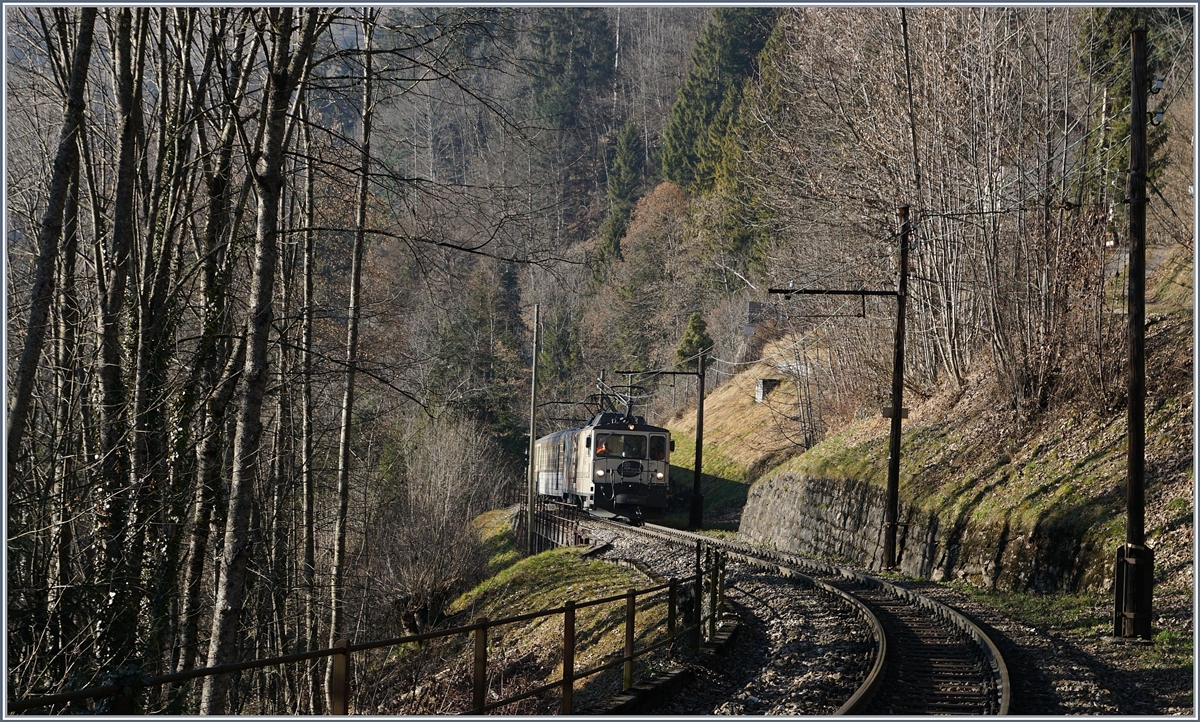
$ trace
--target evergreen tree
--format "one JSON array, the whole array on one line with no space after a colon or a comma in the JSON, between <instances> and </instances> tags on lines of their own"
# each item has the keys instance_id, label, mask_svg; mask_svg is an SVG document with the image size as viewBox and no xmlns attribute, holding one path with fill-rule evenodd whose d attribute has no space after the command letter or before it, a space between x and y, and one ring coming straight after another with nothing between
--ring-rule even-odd
<instances>
[{"instance_id":1,"label":"evergreen tree","mask_svg":"<svg viewBox=\"0 0 1200 722\"><path fill-rule=\"evenodd\" d=\"M534 114L556 128L571 129L581 124L580 110L589 99L608 96L614 76L614 50L613 35L603 9L562 7L539 9L532 36L535 52L533 69L532 97Z\"/></svg>"},{"instance_id":2,"label":"evergreen tree","mask_svg":"<svg viewBox=\"0 0 1200 722\"><path fill-rule=\"evenodd\" d=\"M517 276L511 264L480 267L469 284L464 306L455 317L442 328L434 355L443 361L433 369L430 381L436 400L486 427L513 458L519 458L524 446L522 426L517 416L517 402L526 378L525 365L521 357L523 339L527 330L519 314L520 292Z\"/></svg>"},{"instance_id":3,"label":"evergreen tree","mask_svg":"<svg viewBox=\"0 0 1200 722\"><path fill-rule=\"evenodd\" d=\"M631 256L622 267L624 277L615 294L614 305L618 312L619 324L615 327L616 340L615 347L621 359L618 366L632 370L646 370L651 356L653 337L659 327L656 323L657 298L654 292L654 282L662 276L661 264L655 264L644 249L631 249Z\"/></svg>"},{"instance_id":4,"label":"evergreen tree","mask_svg":"<svg viewBox=\"0 0 1200 722\"><path fill-rule=\"evenodd\" d=\"M709 139L701 158L702 173L711 179L711 190L716 202L710 214L702 222L705 254L710 258L721 257L723 268L731 268L746 277L763 274L766 264L762 251L769 239L772 214L757 193L762 184L758 169L749 168L745 157L768 153L769 132L763 130L754 113L776 108L780 104L777 68L780 54L786 50L783 24L779 23L758 56L760 72L757 78L746 82L738 95L739 103L736 110L724 106L709 130Z\"/></svg>"},{"instance_id":5,"label":"evergreen tree","mask_svg":"<svg viewBox=\"0 0 1200 722\"><path fill-rule=\"evenodd\" d=\"M766 264L762 251L769 237L771 213L757 195L753 179L747 179L741 166L746 138L745 126L740 118L727 124L729 128L719 148L719 160L713 164L713 191L716 201L712 214L703 222L707 232L703 234L705 254L709 257L721 256L723 264L746 277L763 274Z\"/></svg>"},{"instance_id":6,"label":"evergreen tree","mask_svg":"<svg viewBox=\"0 0 1200 722\"><path fill-rule=\"evenodd\" d=\"M741 85L754 73L756 57L768 38L776 16L776 10L768 8L715 8L692 54L691 68L674 104L663 138L661 156L663 175L677 184L690 190L705 189L712 183L711 169L701 169L702 158L712 155L714 142L719 148L720 139L710 137L710 128L716 123L718 128L733 115L739 103Z\"/></svg>"},{"instance_id":7,"label":"evergreen tree","mask_svg":"<svg viewBox=\"0 0 1200 722\"><path fill-rule=\"evenodd\" d=\"M597 261L596 276L598 280L604 278L606 266L623 258L620 243L626 232L631 214L637 199L642 173L642 145L636 124L631 121L626 123L618 137L616 150L608 174L607 193L610 203L610 211L600 229L600 241L597 248Z\"/></svg>"},{"instance_id":8,"label":"evergreen tree","mask_svg":"<svg viewBox=\"0 0 1200 722\"><path fill-rule=\"evenodd\" d=\"M694 312L689 319L688 324L681 338L675 354L676 367L682 370L698 370L698 356L701 351L710 350L713 345L713 341L707 332L707 325L699 312Z\"/></svg>"},{"instance_id":9,"label":"evergreen tree","mask_svg":"<svg viewBox=\"0 0 1200 722\"><path fill-rule=\"evenodd\" d=\"M635 123L628 121L618 136L616 149L609 173L607 188L607 196L613 204L623 204L631 208L637 198L642 175L643 150L639 132Z\"/></svg>"},{"instance_id":10,"label":"evergreen tree","mask_svg":"<svg viewBox=\"0 0 1200 722\"><path fill-rule=\"evenodd\" d=\"M539 375L539 395L551 400L573 398L576 390L572 387L576 376L582 367L583 359L578 320L564 304L553 305L543 321L538 359Z\"/></svg>"},{"instance_id":11,"label":"evergreen tree","mask_svg":"<svg viewBox=\"0 0 1200 722\"><path fill-rule=\"evenodd\" d=\"M1081 23L1080 34L1082 71L1090 74L1105 91L1107 100L1104 112L1098 115L1097 123L1104 122L1104 127L1094 136L1100 150L1127 147L1130 135L1129 107L1131 95L1130 36L1133 29L1140 27L1147 29L1147 79L1152 82L1154 78L1165 74L1171 59L1166 52L1177 45L1166 30L1176 24L1171 16L1178 12L1191 13L1191 9L1139 7L1094 8ZM1148 129L1147 138L1148 179L1152 180L1160 175L1166 161L1162 151L1167 137L1166 124ZM1124 193L1123 177L1128 166L1129 154L1109 150L1102 174L1107 182L1117 187L1117 193Z\"/></svg>"},{"instance_id":12,"label":"evergreen tree","mask_svg":"<svg viewBox=\"0 0 1200 722\"><path fill-rule=\"evenodd\" d=\"M609 131L615 51L614 37L603 8L542 8L533 12L535 26L530 34L533 53L528 69L532 77L528 110L531 126L542 128L538 141L546 150L540 170L559 215L556 226L569 242L594 230L594 201L602 190L605 170L603 147L595 142Z\"/></svg>"},{"instance_id":13,"label":"evergreen tree","mask_svg":"<svg viewBox=\"0 0 1200 722\"><path fill-rule=\"evenodd\" d=\"M596 250L595 263L593 269L593 280L599 283L608 277L608 266L623 259L621 248L621 240L625 235L628 224L628 213L620 213L615 209L610 212L601 225L599 231L600 238Z\"/></svg>"}]
</instances>

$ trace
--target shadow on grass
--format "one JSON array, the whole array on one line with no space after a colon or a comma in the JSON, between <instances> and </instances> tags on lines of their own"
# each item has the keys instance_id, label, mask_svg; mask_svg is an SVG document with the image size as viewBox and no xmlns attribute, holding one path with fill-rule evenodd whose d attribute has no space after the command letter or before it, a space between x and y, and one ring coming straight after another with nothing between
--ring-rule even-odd
<instances>
[{"instance_id":1,"label":"shadow on grass","mask_svg":"<svg viewBox=\"0 0 1200 722\"><path fill-rule=\"evenodd\" d=\"M729 517L739 519L747 501L750 484L706 473L702 473L700 492L704 499L703 512L705 529L736 532L740 524L736 521L727 521ZM690 469L672 466L670 478L670 492L667 509L660 515L648 516L649 521L673 528L686 529L689 521L689 502L694 484L694 472Z\"/></svg>"}]
</instances>

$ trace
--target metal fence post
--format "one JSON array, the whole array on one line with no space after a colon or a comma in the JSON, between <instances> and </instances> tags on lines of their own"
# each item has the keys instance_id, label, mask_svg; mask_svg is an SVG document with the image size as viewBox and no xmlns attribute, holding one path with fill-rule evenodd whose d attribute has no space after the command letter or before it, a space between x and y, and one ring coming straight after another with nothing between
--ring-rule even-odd
<instances>
[{"instance_id":1,"label":"metal fence post","mask_svg":"<svg viewBox=\"0 0 1200 722\"><path fill-rule=\"evenodd\" d=\"M350 696L349 671L349 640L343 639L335 643L334 648L341 650L333 657L333 668L331 698L332 703L331 710L331 715L348 715Z\"/></svg>"},{"instance_id":2,"label":"metal fence post","mask_svg":"<svg viewBox=\"0 0 1200 722\"><path fill-rule=\"evenodd\" d=\"M625 648L624 657L624 679L623 690L629 690L633 685L633 665L636 600L636 590L631 588L627 592L626 605Z\"/></svg>"},{"instance_id":3,"label":"metal fence post","mask_svg":"<svg viewBox=\"0 0 1200 722\"><path fill-rule=\"evenodd\" d=\"M677 582L675 578L670 578L668 586L668 616L667 620L668 628L668 638L674 640L676 634L677 614Z\"/></svg>"},{"instance_id":4,"label":"metal fence post","mask_svg":"<svg viewBox=\"0 0 1200 722\"><path fill-rule=\"evenodd\" d=\"M477 627L474 638L474 669L473 673L472 710L474 714L482 714L486 698L487 680L487 617L481 617L476 620Z\"/></svg>"},{"instance_id":5,"label":"metal fence post","mask_svg":"<svg viewBox=\"0 0 1200 722\"><path fill-rule=\"evenodd\" d=\"M574 648L575 626L575 601L567 601L565 606L564 619L563 668L562 714L569 715L573 713Z\"/></svg>"},{"instance_id":6,"label":"metal fence post","mask_svg":"<svg viewBox=\"0 0 1200 722\"><path fill-rule=\"evenodd\" d=\"M708 637L710 641L716 637L718 614L717 598L718 592L718 555L713 553L709 569L709 602L710 612Z\"/></svg>"},{"instance_id":7,"label":"metal fence post","mask_svg":"<svg viewBox=\"0 0 1200 722\"><path fill-rule=\"evenodd\" d=\"M722 552L719 558L718 598L718 608L723 610L725 602L725 592L724 592L726 577L726 564L728 555L727 552Z\"/></svg>"},{"instance_id":8,"label":"metal fence post","mask_svg":"<svg viewBox=\"0 0 1200 722\"><path fill-rule=\"evenodd\" d=\"M693 595L694 627L691 631L691 645L694 650L699 650L701 642L702 630L702 606L703 600L702 587L701 542L697 541L696 545L695 568Z\"/></svg>"}]
</instances>

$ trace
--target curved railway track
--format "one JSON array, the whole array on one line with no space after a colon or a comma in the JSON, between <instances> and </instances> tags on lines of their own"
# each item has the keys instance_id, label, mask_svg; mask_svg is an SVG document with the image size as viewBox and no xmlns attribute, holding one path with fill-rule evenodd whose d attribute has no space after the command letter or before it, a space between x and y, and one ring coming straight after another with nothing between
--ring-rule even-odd
<instances>
[{"instance_id":1,"label":"curved railway track","mask_svg":"<svg viewBox=\"0 0 1200 722\"><path fill-rule=\"evenodd\" d=\"M740 543L648 524L638 527L619 525L625 533L642 534L679 544L694 544L697 540L727 552L750 565L819 586L835 593L857 608L874 632L876 655L869 673L852 697L839 708L837 714L952 714L956 715L1007 714L1012 694L1006 665L993 642L969 619L947 606L892 583L845 568L784 553L759 549ZM596 520L609 525L612 521Z\"/></svg>"}]
</instances>

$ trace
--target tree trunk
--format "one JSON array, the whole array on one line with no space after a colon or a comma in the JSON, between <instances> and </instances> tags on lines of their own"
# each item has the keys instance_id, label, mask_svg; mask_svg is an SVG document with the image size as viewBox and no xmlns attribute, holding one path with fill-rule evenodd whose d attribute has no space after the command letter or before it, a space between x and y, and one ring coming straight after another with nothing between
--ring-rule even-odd
<instances>
[{"instance_id":1,"label":"tree trunk","mask_svg":"<svg viewBox=\"0 0 1200 722\"><path fill-rule=\"evenodd\" d=\"M76 337L81 315L75 284L75 270L78 242L78 208L79 170L77 165L71 179L64 215L64 243L60 275L61 305L59 343L56 366L58 373L58 406L55 418L57 447L54 452L62 462L56 466L51 499L53 514L52 548L48 584L47 608L50 614L49 657L62 652L75 635L73 620L74 601L70 591L71 552L73 543L73 499L78 429L71 422L74 405L80 394L77 372ZM64 661L53 670L58 674L63 674L68 666Z\"/></svg>"},{"instance_id":2,"label":"tree trunk","mask_svg":"<svg viewBox=\"0 0 1200 722\"><path fill-rule=\"evenodd\" d=\"M328 646L333 646L343 633L345 603L343 585L345 570L350 461L350 439L353 417L360 308L362 256L365 242L366 206L369 189L370 136L373 113L372 102L372 61L371 48L374 30L374 13L379 11L366 10L364 19L365 51L363 55L363 94L362 98L360 174L347 327L346 364L346 378L342 410L342 419L339 443L338 498L333 565L331 572L331 614ZM332 709L333 659L329 660L326 673L326 703Z\"/></svg>"},{"instance_id":3,"label":"tree trunk","mask_svg":"<svg viewBox=\"0 0 1200 722\"><path fill-rule=\"evenodd\" d=\"M63 214L72 177L77 171L79 160L79 135L82 127L85 104L83 97L93 43L96 8L83 8L80 14L80 24L74 49L62 129L59 138L50 185L49 195L39 234L39 248L31 297L27 332L14 383L13 399L8 421L6 470L10 480L16 477L16 465L45 334L51 302L54 296L54 267L63 230Z\"/></svg>"},{"instance_id":4,"label":"tree trunk","mask_svg":"<svg viewBox=\"0 0 1200 722\"><path fill-rule=\"evenodd\" d=\"M303 491L303 551L302 584L304 596L305 632L303 651L315 649L317 642L317 625L315 605L315 529L314 506L312 369L315 230L315 196L311 134L308 118L308 102L300 106L305 119L302 128L305 158L305 219L303 263L304 287L302 326L302 436L301 467ZM318 695L318 668L316 664L310 664L306 675L311 714L322 714L321 699Z\"/></svg>"},{"instance_id":5,"label":"tree trunk","mask_svg":"<svg viewBox=\"0 0 1200 722\"><path fill-rule=\"evenodd\" d=\"M123 355L121 333L131 253L137 216L134 196L137 168L137 128L140 109L135 102L135 88L142 80L134 68L134 52L141 64L146 25L139 20L139 31L134 38L131 9L116 9L114 44L116 58L115 92L121 129L110 248L104 261L106 280L100 318L100 352L101 420L100 475L103 507L98 515L105 567L110 576L106 611L102 616L109 621L99 627L101 652L111 665L120 666L132 656L137 633L136 581L131 572L133 561L127 545L131 537L128 515L130 502L128 495L129 449L126 419L127 392L122 377Z\"/></svg>"},{"instance_id":6,"label":"tree trunk","mask_svg":"<svg viewBox=\"0 0 1200 722\"><path fill-rule=\"evenodd\" d=\"M190 210L190 194L184 195L195 169L190 167L192 132L187 91L192 81L191 44L193 13L180 12L176 34L181 44L182 66L176 72L172 85L173 101L164 95L159 99L171 109L162 114L160 151L150 205L152 227L143 251L143 276L139 295L137 356L133 406L131 486L136 496L137 521L134 528L145 528L149 543L158 551L150 558L147 580L153 580L148 611L150 623L145 644L146 659L169 665L170 599L176 591L179 562L179 513L170 479L168 457L168 430L191 422L172 423L167 408L169 366L175 350L176 302L171 291L177 279L180 237L175 230L177 218ZM165 85L168 77L166 13L159 17L160 82ZM206 95L206 78L201 78L194 88L197 97Z\"/></svg>"},{"instance_id":7,"label":"tree trunk","mask_svg":"<svg viewBox=\"0 0 1200 722\"><path fill-rule=\"evenodd\" d=\"M296 52L291 53L292 12L290 8L266 10L275 37L267 68L269 79L261 120L264 131L263 152L255 178L258 194L258 217L256 227L256 257L252 279L249 318L246 327L246 355L240 399L221 568L209 644L208 667L235 661L239 615L243 607L247 564L250 555L251 531L249 527L253 485L257 470L262 425L261 414L267 376L267 343L273 315L272 302L276 261L279 200L283 182L282 173L287 112L290 98L313 49L320 10L308 8ZM220 714L225 711L228 679L226 675L205 677L200 707L203 714Z\"/></svg>"},{"instance_id":8,"label":"tree trunk","mask_svg":"<svg viewBox=\"0 0 1200 722\"><path fill-rule=\"evenodd\" d=\"M226 301L227 282L222 271L221 246L230 244L232 152L236 136L237 116L249 75L249 64L253 59L253 50L244 58L237 57L244 43L244 33L236 40L237 48L231 63L235 67L241 66L241 74L233 79L234 92L228 97L229 107L215 153L216 163L208 172L207 183L208 210L201 251L203 255L202 289L205 319L203 335L196 351L196 388L215 390L205 403L196 450L195 499L192 509L180 617L180 652L176 671L192 669L197 653L197 628L200 616L199 600L213 507L223 463L228 405L236 388L245 354L244 336L234 356L230 360L228 346L218 340L228 333L230 324ZM209 157L202 125L198 127L203 158Z\"/></svg>"}]
</instances>

